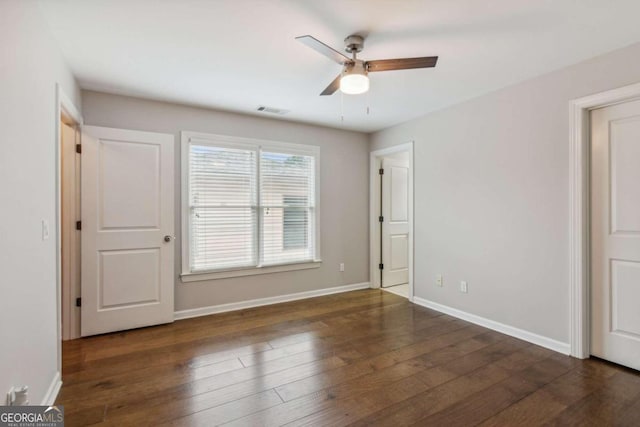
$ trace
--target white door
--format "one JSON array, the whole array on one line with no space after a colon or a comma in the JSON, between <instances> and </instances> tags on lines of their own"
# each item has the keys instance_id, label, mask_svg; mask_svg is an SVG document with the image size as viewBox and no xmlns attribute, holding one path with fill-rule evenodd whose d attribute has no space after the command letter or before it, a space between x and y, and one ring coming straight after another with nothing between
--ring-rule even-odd
<instances>
[{"instance_id":1,"label":"white door","mask_svg":"<svg viewBox=\"0 0 640 427\"><path fill-rule=\"evenodd\" d=\"M591 251L592 287L591 301L592 309L591 342L591 354L632 368L640 370L640 100L595 110L591 113L592 153Z\"/></svg>"},{"instance_id":2,"label":"white door","mask_svg":"<svg viewBox=\"0 0 640 427\"><path fill-rule=\"evenodd\" d=\"M174 135L86 126L82 134L81 189L82 223L81 240L81 287L82 291L81 332L84 336L164 323L173 321L174 301Z\"/></svg>"},{"instance_id":3,"label":"white door","mask_svg":"<svg viewBox=\"0 0 640 427\"><path fill-rule=\"evenodd\" d=\"M383 173L382 178L382 262L383 266L382 273L382 287L386 287L408 283L409 275L408 263L409 259L409 163L403 160L389 159L384 158L382 162Z\"/></svg>"}]
</instances>

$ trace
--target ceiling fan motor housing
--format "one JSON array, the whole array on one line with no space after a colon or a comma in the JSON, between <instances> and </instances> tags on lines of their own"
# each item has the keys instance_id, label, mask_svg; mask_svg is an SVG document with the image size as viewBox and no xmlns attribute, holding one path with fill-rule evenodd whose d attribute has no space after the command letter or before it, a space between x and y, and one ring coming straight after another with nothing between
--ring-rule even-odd
<instances>
[{"instance_id":1,"label":"ceiling fan motor housing","mask_svg":"<svg viewBox=\"0 0 640 427\"><path fill-rule=\"evenodd\" d=\"M367 76L368 73L364 61L360 60L354 60L354 62L346 64L345 65L339 81L339 87L342 92L349 95L361 94L369 90L369 79Z\"/></svg>"},{"instance_id":2,"label":"ceiling fan motor housing","mask_svg":"<svg viewBox=\"0 0 640 427\"><path fill-rule=\"evenodd\" d=\"M342 71L342 75L358 74L361 75L368 75L368 71L366 68L365 62L361 60L356 60L353 62L345 64Z\"/></svg>"},{"instance_id":3,"label":"ceiling fan motor housing","mask_svg":"<svg viewBox=\"0 0 640 427\"><path fill-rule=\"evenodd\" d=\"M364 38L360 36L356 35L351 35L344 39L345 45L345 51L349 53L358 53L362 51L364 47Z\"/></svg>"}]
</instances>

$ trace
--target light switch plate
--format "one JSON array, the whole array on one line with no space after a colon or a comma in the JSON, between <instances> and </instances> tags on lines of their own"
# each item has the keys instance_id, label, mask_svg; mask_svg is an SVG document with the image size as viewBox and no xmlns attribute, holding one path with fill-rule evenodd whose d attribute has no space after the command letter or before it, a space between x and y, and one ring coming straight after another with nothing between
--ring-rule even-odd
<instances>
[{"instance_id":1,"label":"light switch plate","mask_svg":"<svg viewBox=\"0 0 640 427\"><path fill-rule=\"evenodd\" d=\"M43 219L42 222L42 240L48 240L50 236L49 223L47 220Z\"/></svg>"}]
</instances>

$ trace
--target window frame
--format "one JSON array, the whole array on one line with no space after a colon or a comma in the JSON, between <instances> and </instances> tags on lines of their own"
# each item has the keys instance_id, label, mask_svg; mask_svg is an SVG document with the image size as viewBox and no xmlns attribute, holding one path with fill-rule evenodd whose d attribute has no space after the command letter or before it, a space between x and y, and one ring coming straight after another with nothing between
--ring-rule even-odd
<instances>
[{"instance_id":1,"label":"window frame","mask_svg":"<svg viewBox=\"0 0 640 427\"><path fill-rule=\"evenodd\" d=\"M181 264L182 268L181 277L182 282L200 281L260 274L316 268L320 267L321 262L320 225L320 147L311 145L214 134L185 131L181 131L181 211ZM256 172L257 186L257 232L255 236L255 249L258 262L257 266L199 271L194 272L190 270L191 227L189 201L190 190L189 185L190 168L189 149L191 144L255 150L257 158ZM286 154L295 154L314 157L314 164L315 202L313 212L315 226L314 253L314 260L289 262L264 266L259 264L261 256L260 240L262 218L259 212L261 207L260 192L260 157L262 151L275 152Z\"/></svg>"}]
</instances>

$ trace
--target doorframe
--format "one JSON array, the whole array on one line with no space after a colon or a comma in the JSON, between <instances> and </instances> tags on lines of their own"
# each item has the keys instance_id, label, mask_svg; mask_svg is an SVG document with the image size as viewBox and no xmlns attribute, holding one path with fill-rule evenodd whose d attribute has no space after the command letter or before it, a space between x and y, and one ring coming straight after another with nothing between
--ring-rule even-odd
<instances>
[{"instance_id":1,"label":"doorframe","mask_svg":"<svg viewBox=\"0 0 640 427\"><path fill-rule=\"evenodd\" d=\"M409 248L408 260L409 268L409 293L408 297L409 301L413 301L414 293L414 172L414 141L409 142L370 152L370 192L369 196L370 206L369 210L370 216L369 220L370 228L369 237L370 235L370 288L381 288L379 269L378 266L380 262L380 230L378 218L380 214L379 212L380 198L380 179L379 175L380 159L386 155L401 152L408 152L410 169L409 180L409 188L408 192L409 198L409 240L408 238Z\"/></svg>"},{"instance_id":2,"label":"doorframe","mask_svg":"<svg viewBox=\"0 0 640 427\"><path fill-rule=\"evenodd\" d=\"M640 83L638 83L572 100L569 104L570 110L570 186L569 190L570 206L570 275L569 279L570 289L570 344L572 356L583 359L590 357L590 290L590 169L590 110L640 99Z\"/></svg>"},{"instance_id":3,"label":"doorframe","mask_svg":"<svg viewBox=\"0 0 640 427\"><path fill-rule=\"evenodd\" d=\"M55 222L56 240L55 244L56 248L56 295L57 331L57 360L58 372L62 373L62 262L61 254L62 246L61 232L62 228L61 189L61 145L62 141L61 136L61 118L63 113L75 121L78 126L82 126L83 119L79 109L75 105L71 99L64 91L58 82L56 84L55 127L55 191L56 213Z\"/></svg>"}]
</instances>

